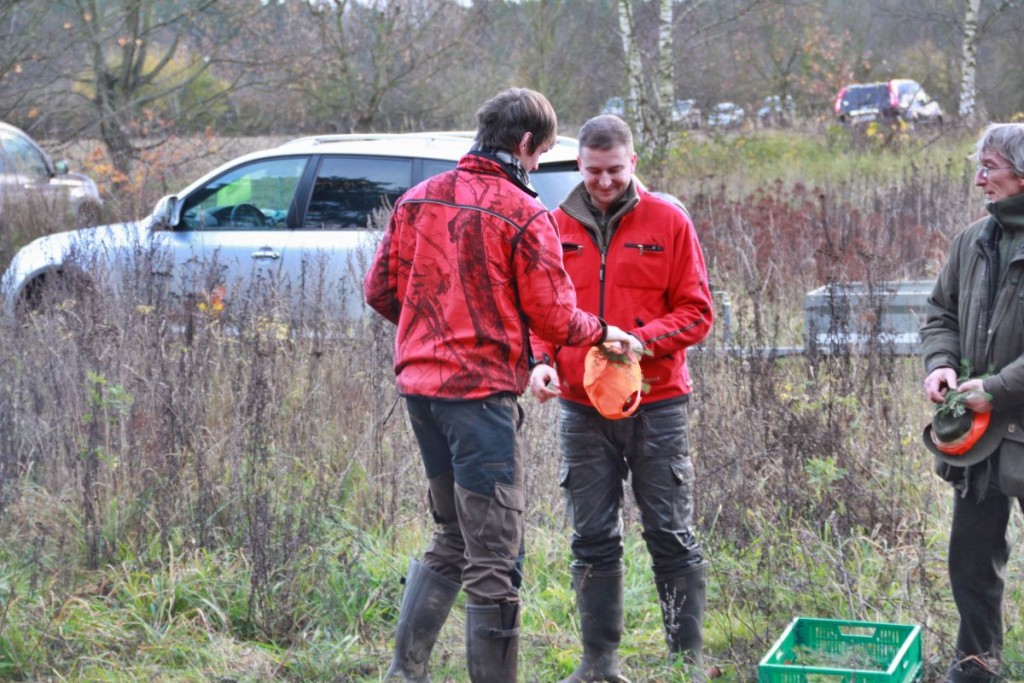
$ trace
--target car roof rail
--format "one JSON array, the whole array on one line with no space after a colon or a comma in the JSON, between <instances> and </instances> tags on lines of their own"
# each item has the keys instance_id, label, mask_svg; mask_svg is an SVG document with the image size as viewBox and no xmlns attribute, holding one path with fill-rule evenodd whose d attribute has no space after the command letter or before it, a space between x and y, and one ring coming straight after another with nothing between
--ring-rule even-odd
<instances>
[{"instance_id":1,"label":"car roof rail","mask_svg":"<svg viewBox=\"0 0 1024 683\"><path fill-rule=\"evenodd\" d=\"M434 131L395 133L348 133L307 136L292 139L285 142L280 146L303 144L319 145L338 142L371 141L385 139L435 139L474 140L477 131L457 130L448 130L446 131ZM577 140L571 137L558 135L556 140L563 144L577 144Z\"/></svg>"}]
</instances>

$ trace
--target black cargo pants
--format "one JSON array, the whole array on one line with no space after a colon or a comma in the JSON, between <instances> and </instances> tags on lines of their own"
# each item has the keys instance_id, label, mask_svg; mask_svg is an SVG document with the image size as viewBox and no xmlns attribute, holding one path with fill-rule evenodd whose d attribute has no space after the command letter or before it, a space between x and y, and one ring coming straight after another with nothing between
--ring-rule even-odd
<instances>
[{"instance_id":1,"label":"black cargo pants","mask_svg":"<svg viewBox=\"0 0 1024 683\"><path fill-rule=\"evenodd\" d=\"M1007 531L1014 498L1006 496L993 482L980 499L972 489L965 497L959 488L954 489L954 506L948 553L948 568L953 596L960 618L956 645L958 661L977 656L1001 661L1003 646L1003 627L1002 606L1005 584L1005 570L1010 553ZM1024 511L1024 500L1017 502Z\"/></svg>"},{"instance_id":2,"label":"black cargo pants","mask_svg":"<svg viewBox=\"0 0 1024 683\"><path fill-rule=\"evenodd\" d=\"M523 421L523 413L514 395L501 395L481 400L445 401L407 396L406 401L413 430L419 444L429 486L430 509L437 526L422 561L428 568L449 579L461 583L469 601L475 604L497 604L518 601L518 590L521 583L525 500L519 431Z\"/></svg>"}]
</instances>

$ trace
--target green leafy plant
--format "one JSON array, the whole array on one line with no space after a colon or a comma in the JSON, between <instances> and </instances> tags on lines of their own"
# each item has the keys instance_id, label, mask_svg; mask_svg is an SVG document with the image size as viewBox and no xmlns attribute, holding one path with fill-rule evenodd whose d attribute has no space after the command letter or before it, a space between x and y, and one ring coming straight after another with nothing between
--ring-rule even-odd
<instances>
[{"instance_id":1,"label":"green leafy plant","mask_svg":"<svg viewBox=\"0 0 1024 683\"><path fill-rule=\"evenodd\" d=\"M949 389L946 394L943 401L936 410L937 414L942 415L947 415L955 418L964 415L968 410L966 403L969 398L974 392L970 391L964 392L953 389ZM961 363L960 372L958 378L958 385L961 384L971 378L971 370L970 361L965 359ZM991 401L992 397L989 393L983 392L986 400ZM991 375L991 373L985 373L977 378L983 379Z\"/></svg>"}]
</instances>

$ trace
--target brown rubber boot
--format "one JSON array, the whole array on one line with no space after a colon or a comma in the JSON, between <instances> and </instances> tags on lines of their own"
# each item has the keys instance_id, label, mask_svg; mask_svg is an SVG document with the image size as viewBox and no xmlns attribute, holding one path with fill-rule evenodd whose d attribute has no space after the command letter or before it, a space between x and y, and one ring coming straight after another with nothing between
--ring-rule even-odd
<instances>
[{"instance_id":1,"label":"brown rubber boot","mask_svg":"<svg viewBox=\"0 0 1024 683\"><path fill-rule=\"evenodd\" d=\"M467 661L471 683L515 683L517 676L520 603L504 603L485 605L466 604L466 639Z\"/></svg>"},{"instance_id":2,"label":"brown rubber boot","mask_svg":"<svg viewBox=\"0 0 1024 683\"><path fill-rule=\"evenodd\" d=\"M429 672L429 659L434 645L461 588L460 584L454 582L429 569L413 559L409 566L395 639L395 650L393 660L384 680L398 682L430 683Z\"/></svg>"}]
</instances>

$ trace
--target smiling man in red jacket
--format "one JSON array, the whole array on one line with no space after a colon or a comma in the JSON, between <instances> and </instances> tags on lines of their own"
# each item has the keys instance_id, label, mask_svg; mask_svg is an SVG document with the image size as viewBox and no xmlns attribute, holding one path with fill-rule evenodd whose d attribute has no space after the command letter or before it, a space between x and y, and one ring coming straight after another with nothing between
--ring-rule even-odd
<instances>
[{"instance_id":1,"label":"smiling man in red jacket","mask_svg":"<svg viewBox=\"0 0 1024 683\"><path fill-rule=\"evenodd\" d=\"M685 351L705 338L712 324L712 301L701 249L690 218L679 207L649 193L633 178L637 160L629 126L615 115L603 115L584 123L579 136L579 166L584 178L555 212L567 270L575 287L580 307L626 330L645 345L640 367L647 390L637 411L625 419L606 419L593 407L583 386L585 349L556 345L535 335L532 340L534 357L545 360L533 369L530 382L533 395L541 402L559 396L559 438L561 483L573 528L571 573L577 598L584 654L582 661L565 683L624 681L617 653L623 627L623 549L621 513L624 482L630 474L659 593L668 647L673 656L679 655L695 680L704 680L701 647L707 561L693 531L693 469L689 455L687 402L691 387Z\"/></svg>"},{"instance_id":2,"label":"smiling man in red jacket","mask_svg":"<svg viewBox=\"0 0 1024 683\"><path fill-rule=\"evenodd\" d=\"M577 307L575 293L562 265L562 256L552 215L537 199L527 176L556 141L557 121L553 108L541 93L516 87L495 95L477 110L478 128L474 145L453 170L419 183L399 199L363 284L366 302L397 327L394 364L398 391L403 394L427 475L431 513L438 526L421 562L411 561L387 681L429 681L428 662L434 644L461 587L466 591L466 640L468 669L472 683L511 683L516 680L519 626L519 586L525 503L522 455L517 438L524 414L516 399L528 387L529 329L554 344L591 346L605 341L640 344L620 329Z\"/></svg>"}]
</instances>

